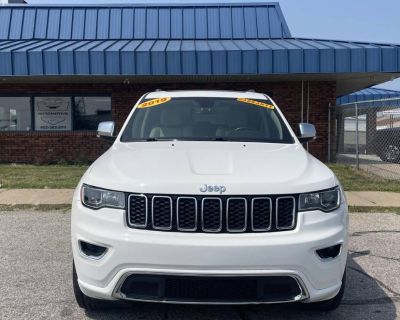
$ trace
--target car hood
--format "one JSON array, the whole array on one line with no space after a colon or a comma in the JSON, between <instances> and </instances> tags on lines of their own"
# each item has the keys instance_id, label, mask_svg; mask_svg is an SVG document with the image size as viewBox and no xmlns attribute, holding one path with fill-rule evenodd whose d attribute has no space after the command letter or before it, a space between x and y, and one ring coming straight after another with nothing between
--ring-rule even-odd
<instances>
[{"instance_id":1,"label":"car hood","mask_svg":"<svg viewBox=\"0 0 400 320\"><path fill-rule=\"evenodd\" d=\"M241 142L193 142L179 141L165 142L154 142L116 143L94 163L82 179L83 183L108 189L139 193L188 194L201 194L200 189L204 184L215 186L225 186L226 190L225 194L279 194L298 193L326 189L335 186L336 182L334 174L323 164L306 152L300 144L245 143ZM202 194L217 194L208 191Z\"/></svg>"}]
</instances>

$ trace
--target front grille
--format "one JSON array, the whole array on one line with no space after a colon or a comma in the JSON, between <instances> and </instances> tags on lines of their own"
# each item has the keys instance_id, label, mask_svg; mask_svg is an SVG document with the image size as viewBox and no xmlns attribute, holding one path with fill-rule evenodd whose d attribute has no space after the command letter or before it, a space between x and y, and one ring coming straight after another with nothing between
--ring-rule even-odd
<instances>
[{"instance_id":1,"label":"front grille","mask_svg":"<svg viewBox=\"0 0 400 320\"><path fill-rule=\"evenodd\" d=\"M126 278L117 292L121 294L124 299L140 300L145 301L195 302L210 303L230 303L271 302L284 302L297 301L306 297L304 290L297 280L290 276L188 276L132 274Z\"/></svg>"},{"instance_id":2,"label":"front grille","mask_svg":"<svg viewBox=\"0 0 400 320\"><path fill-rule=\"evenodd\" d=\"M228 198L227 203L226 214L227 226L227 230L231 232L241 232L246 230L247 218L247 202L245 198Z\"/></svg>"},{"instance_id":3,"label":"front grille","mask_svg":"<svg viewBox=\"0 0 400 320\"><path fill-rule=\"evenodd\" d=\"M295 228L297 219L297 195L283 196L244 196L240 197L230 196L193 196L137 194L130 194L128 198L127 222L129 227L152 230L190 232L225 233L258 232L272 232L292 230Z\"/></svg>"},{"instance_id":4,"label":"front grille","mask_svg":"<svg viewBox=\"0 0 400 320\"><path fill-rule=\"evenodd\" d=\"M197 227L197 202L196 198L192 197L179 197L177 200L177 211L176 209L177 217L177 226L178 230L183 231L195 231Z\"/></svg>"},{"instance_id":5,"label":"front grille","mask_svg":"<svg viewBox=\"0 0 400 320\"><path fill-rule=\"evenodd\" d=\"M129 210L128 224L134 227L146 227L147 225L148 207L148 200L146 196L142 195L133 195L129 196L128 206Z\"/></svg>"},{"instance_id":6,"label":"front grille","mask_svg":"<svg viewBox=\"0 0 400 320\"><path fill-rule=\"evenodd\" d=\"M256 231L268 231L271 229L272 219L272 214L273 210L271 198L253 198L252 201L252 229Z\"/></svg>"},{"instance_id":7,"label":"front grille","mask_svg":"<svg viewBox=\"0 0 400 320\"><path fill-rule=\"evenodd\" d=\"M292 229L293 227L295 211L295 198L293 197L279 197L277 200L276 220L276 225L277 229L283 230L288 229Z\"/></svg>"},{"instance_id":8,"label":"front grille","mask_svg":"<svg viewBox=\"0 0 400 320\"><path fill-rule=\"evenodd\" d=\"M170 230L172 227L173 210L172 205L172 199L167 196L152 196L152 224L154 229L163 230Z\"/></svg>"},{"instance_id":9,"label":"front grille","mask_svg":"<svg viewBox=\"0 0 400 320\"><path fill-rule=\"evenodd\" d=\"M221 199L217 198L203 198L202 201L202 210L201 208L202 216L202 230L210 232L217 232L221 231L222 227L222 203Z\"/></svg>"}]
</instances>

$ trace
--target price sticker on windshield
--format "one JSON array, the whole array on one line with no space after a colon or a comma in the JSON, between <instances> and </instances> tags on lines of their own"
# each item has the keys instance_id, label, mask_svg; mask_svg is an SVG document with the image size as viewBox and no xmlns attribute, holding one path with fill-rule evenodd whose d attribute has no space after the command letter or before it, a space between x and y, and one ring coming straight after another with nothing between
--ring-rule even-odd
<instances>
[{"instance_id":1,"label":"price sticker on windshield","mask_svg":"<svg viewBox=\"0 0 400 320\"><path fill-rule=\"evenodd\" d=\"M274 106L270 104L257 101L245 98L238 98L237 101L254 105L269 109L274 109Z\"/></svg>"},{"instance_id":2,"label":"price sticker on windshield","mask_svg":"<svg viewBox=\"0 0 400 320\"><path fill-rule=\"evenodd\" d=\"M138 109L153 107L170 101L171 99L170 97L167 97L163 98L159 98L150 100L142 103L137 106Z\"/></svg>"}]
</instances>

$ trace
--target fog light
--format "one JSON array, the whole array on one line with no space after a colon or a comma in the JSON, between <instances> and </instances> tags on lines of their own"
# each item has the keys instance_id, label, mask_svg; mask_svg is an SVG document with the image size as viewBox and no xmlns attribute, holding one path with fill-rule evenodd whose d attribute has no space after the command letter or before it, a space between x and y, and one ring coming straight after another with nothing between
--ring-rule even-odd
<instances>
[{"instance_id":1,"label":"fog light","mask_svg":"<svg viewBox=\"0 0 400 320\"><path fill-rule=\"evenodd\" d=\"M316 251L317 255L323 260L330 260L335 258L340 254L342 245L340 244L338 244L333 246L317 250Z\"/></svg>"},{"instance_id":2,"label":"fog light","mask_svg":"<svg viewBox=\"0 0 400 320\"><path fill-rule=\"evenodd\" d=\"M105 254L107 250L107 248L102 246L96 245L82 241L79 241L80 248L82 253L86 256L93 259L101 259Z\"/></svg>"}]
</instances>

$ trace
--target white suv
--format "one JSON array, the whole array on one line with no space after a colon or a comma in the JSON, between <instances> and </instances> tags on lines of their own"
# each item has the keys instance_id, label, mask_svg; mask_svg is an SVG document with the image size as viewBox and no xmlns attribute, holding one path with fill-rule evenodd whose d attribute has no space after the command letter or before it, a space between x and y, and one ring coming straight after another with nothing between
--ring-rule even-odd
<instances>
[{"instance_id":1,"label":"white suv","mask_svg":"<svg viewBox=\"0 0 400 320\"><path fill-rule=\"evenodd\" d=\"M276 104L266 95L253 92L205 91L156 91L143 96L134 107L118 136L114 137L114 122L100 123L98 136L114 141L110 149L91 165L76 188L72 206L72 243L74 263L73 276L76 299L81 307L91 309L101 307L105 300L126 300L177 303L236 304L302 302L328 311L339 306L344 291L348 236L348 220L346 200L338 180L330 170L306 151L301 144L315 138L315 127L308 124L300 124L297 138Z\"/></svg>"}]
</instances>

